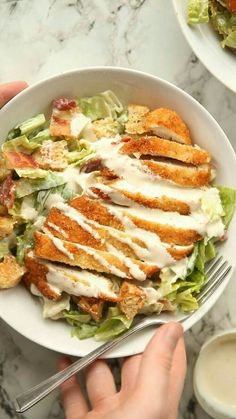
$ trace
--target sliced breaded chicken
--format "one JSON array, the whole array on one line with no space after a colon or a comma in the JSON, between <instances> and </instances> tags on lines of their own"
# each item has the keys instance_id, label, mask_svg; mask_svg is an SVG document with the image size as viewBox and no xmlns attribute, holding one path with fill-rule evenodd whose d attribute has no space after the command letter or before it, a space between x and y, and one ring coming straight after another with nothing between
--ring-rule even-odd
<instances>
[{"instance_id":1,"label":"sliced breaded chicken","mask_svg":"<svg viewBox=\"0 0 236 419\"><path fill-rule=\"evenodd\" d=\"M119 301L119 297L115 291L111 280L101 275L82 270L62 266L50 263L46 261L37 258L32 254L28 254L25 258L25 263L28 270L27 274L24 276L24 280L28 287L33 283L43 295L47 298L55 300L60 300L63 292L65 292L70 295L77 296L91 297L113 302Z\"/></svg>"},{"instance_id":2,"label":"sliced breaded chicken","mask_svg":"<svg viewBox=\"0 0 236 419\"><path fill-rule=\"evenodd\" d=\"M61 141L54 141L48 140L44 141L41 147L34 155L36 161L40 168L60 171L65 169L68 164L67 157L67 142L63 140Z\"/></svg>"},{"instance_id":3,"label":"sliced breaded chicken","mask_svg":"<svg viewBox=\"0 0 236 419\"><path fill-rule=\"evenodd\" d=\"M20 281L22 277L25 272L25 268L19 265L16 260L14 256L7 256L9 255L5 256L2 262L0 262L0 289L5 289L15 287Z\"/></svg>"},{"instance_id":4,"label":"sliced breaded chicken","mask_svg":"<svg viewBox=\"0 0 236 419\"><path fill-rule=\"evenodd\" d=\"M147 166L150 171L154 174L156 174L162 178L172 182L179 186L190 187L196 187L196 188L208 185L211 179L211 166L207 164L201 165L196 167L194 166L187 166L181 165L177 163L167 162L162 162L143 159L145 160L141 160L143 165Z\"/></svg>"},{"instance_id":5,"label":"sliced breaded chicken","mask_svg":"<svg viewBox=\"0 0 236 419\"><path fill-rule=\"evenodd\" d=\"M61 298L61 293L57 291L55 293L55 289L51 287L47 280L47 275L49 271L48 267L44 264L39 262L39 260L29 253L25 257L25 264L27 271L23 278L25 285L30 289L31 284L34 284L43 296L50 300L59 301Z\"/></svg>"},{"instance_id":6,"label":"sliced breaded chicken","mask_svg":"<svg viewBox=\"0 0 236 419\"><path fill-rule=\"evenodd\" d=\"M125 125L125 129L126 133L131 134L142 134L146 132L146 128L145 123L146 122L145 118L149 111L149 107L138 105L132 104L128 106L128 120L126 124Z\"/></svg>"},{"instance_id":7,"label":"sliced breaded chicken","mask_svg":"<svg viewBox=\"0 0 236 419\"><path fill-rule=\"evenodd\" d=\"M104 273L112 274L122 278L136 279L142 281L150 277L160 269L157 266L129 258L124 257L124 255L119 255L97 250L89 247L59 239L53 236L36 232L35 235L35 255L38 257L70 265L79 267L83 269L88 269Z\"/></svg>"},{"instance_id":8,"label":"sliced breaded chicken","mask_svg":"<svg viewBox=\"0 0 236 419\"><path fill-rule=\"evenodd\" d=\"M201 240L202 236L195 231L195 230L176 227L170 225L162 224L148 220L143 219L131 214L126 214L136 226L145 230L147 230L155 233L159 236L162 241L166 243L179 245L183 246L190 245L195 242Z\"/></svg>"},{"instance_id":9,"label":"sliced breaded chicken","mask_svg":"<svg viewBox=\"0 0 236 419\"><path fill-rule=\"evenodd\" d=\"M115 203L119 205L125 205L130 206L134 202L140 205L142 205L148 208L156 208L165 211L176 211L181 214L185 215L189 214L190 210L189 206L185 203L180 200L175 199L165 196L157 197L153 197L147 196L139 192L132 191L119 188L118 184L119 183L115 181L108 184L99 186L99 184L96 184L96 187L90 187L91 192L104 200L109 201ZM124 198L128 198L129 202L124 202ZM104 185L106 191L104 193Z\"/></svg>"},{"instance_id":10,"label":"sliced breaded chicken","mask_svg":"<svg viewBox=\"0 0 236 419\"><path fill-rule=\"evenodd\" d=\"M124 227L121 221L106 207L100 202L96 200L90 198L86 195L74 199L70 201L70 205L75 208L88 219L97 222L102 225L111 227L120 231L124 231ZM170 227L170 232L172 231L169 242L163 239L162 240L167 243L174 244L179 244L185 246L190 246L181 251L181 248L174 248L170 251L172 256L178 258L183 254L189 254L192 250L192 245L195 241L200 239L200 235L190 230L190 234L187 230L186 237L177 239L177 243L174 242L172 235L177 236L183 232L185 237L185 233L184 229L177 229L173 228L173 231ZM144 220L145 227L139 227L145 230L151 231L157 234L159 233L157 232L162 226L159 229L159 224L153 224L149 222ZM167 230L166 237L169 238L169 226L167 226ZM191 237L195 238L195 240L190 240ZM136 220L137 225L140 221ZM165 235L163 230L162 236ZM142 239L141 235L139 238ZM170 250L168 247L168 251Z\"/></svg>"},{"instance_id":11,"label":"sliced breaded chicken","mask_svg":"<svg viewBox=\"0 0 236 419\"><path fill-rule=\"evenodd\" d=\"M51 209L45 222L45 227L55 236L61 239L65 239L71 242L79 243L83 245L92 247L99 250L107 251L110 244L126 256L134 259L138 258L142 259L141 255L146 252L142 251L147 248L148 244L143 241L138 237L111 227L102 225L82 215L73 208L71 209L77 212L72 215L74 219L70 217L72 211L67 211L68 205L66 204L61 204L58 206L62 209L54 208ZM167 247L167 250L174 259L178 260L188 255L192 250L192 246L186 247Z\"/></svg>"},{"instance_id":12,"label":"sliced breaded chicken","mask_svg":"<svg viewBox=\"0 0 236 419\"><path fill-rule=\"evenodd\" d=\"M147 136L136 139L130 139L124 142L124 144L121 149L121 152L128 154L140 153L142 155L148 155L161 157L165 157L181 161L190 164L199 165L211 162L211 157L207 151L199 148L188 145L178 143L168 140L157 137L151 136Z\"/></svg>"},{"instance_id":13,"label":"sliced breaded chicken","mask_svg":"<svg viewBox=\"0 0 236 419\"><path fill-rule=\"evenodd\" d=\"M119 307L121 311L125 314L128 319L133 319L136 315L142 308L144 305L147 298L147 297L144 291L139 287L129 282L125 281L124 281L120 289L120 300L118 304Z\"/></svg>"},{"instance_id":14,"label":"sliced breaded chicken","mask_svg":"<svg viewBox=\"0 0 236 419\"><path fill-rule=\"evenodd\" d=\"M50 124L50 136L60 137L62 136L69 139L72 138L72 139L77 138L81 132L86 126L90 120L86 116L82 114L75 100L71 100L67 98L60 98L53 101L53 109Z\"/></svg>"},{"instance_id":15,"label":"sliced breaded chicken","mask_svg":"<svg viewBox=\"0 0 236 419\"><path fill-rule=\"evenodd\" d=\"M13 232L14 222L12 218L7 216L0 216L0 239L2 239L7 236L8 236Z\"/></svg>"},{"instance_id":16,"label":"sliced breaded chicken","mask_svg":"<svg viewBox=\"0 0 236 419\"><path fill-rule=\"evenodd\" d=\"M192 143L189 130L185 123L178 114L174 111L170 109L164 108L159 108L147 114L145 120L145 124L146 132L151 132L160 137L175 141L181 143L186 144L190 144Z\"/></svg>"},{"instance_id":17,"label":"sliced breaded chicken","mask_svg":"<svg viewBox=\"0 0 236 419\"><path fill-rule=\"evenodd\" d=\"M102 316L103 309L104 305L104 301L100 299L94 298L84 297L80 297L78 303L78 307L84 311L85 312L90 314L91 316L95 321L99 321Z\"/></svg>"}]
</instances>

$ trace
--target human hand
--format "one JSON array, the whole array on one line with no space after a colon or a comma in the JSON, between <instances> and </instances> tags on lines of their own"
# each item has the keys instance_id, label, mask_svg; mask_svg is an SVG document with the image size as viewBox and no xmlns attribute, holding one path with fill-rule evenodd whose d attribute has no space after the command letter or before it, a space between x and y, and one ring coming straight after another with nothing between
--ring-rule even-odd
<instances>
[{"instance_id":1,"label":"human hand","mask_svg":"<svg viewBox=\"0 0 236 419\"><path fill-rule=\"evenodd\" d=\"M0 108L1 108L11 99L15 96L21 91L25 89L27 87L27 83L24 81L16 81L14 82L7 83L3 84L0 84Z\"/></svg>"},{"instance_id":2,"label":"human hand","mask_svg":"<svg viewBox=\"0 0 236 419\"><path fill-rule=\"evenodd\" d=\"M124 361L121 373L121 389L117 393L112 373L104 360L99 360L93 363L86 371L86 381L87 391L92 408L89 412L87 404L82 394L77 378L73 377L66 381L61 387L61 394L65 411L66 419L172 419L176 419L186 371L186 359L182 325L176 323L170 323L159 328L147 346L143 354L130 357ZM71 364L68 358L62 358L59 362L60 371Z\"/></svg>"}]
</instances>

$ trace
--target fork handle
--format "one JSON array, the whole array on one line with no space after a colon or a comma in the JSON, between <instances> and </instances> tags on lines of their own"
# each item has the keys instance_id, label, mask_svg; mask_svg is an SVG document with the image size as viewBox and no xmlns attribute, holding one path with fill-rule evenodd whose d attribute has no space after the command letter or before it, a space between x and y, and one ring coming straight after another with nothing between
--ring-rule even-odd
<instances>
[{"instance_id":1,"label":"fork handle","mask_svg":"<svg viewBox=\"0 0 236 419\"><path fill-rule=\"evenodd\" d=\"M125 340L130 336L139 331L149 326L154 325L149 322L144 320L138 323L128 330L123 334L111 341L106 342L91 352L62 371L57 373L30 389L16 396L15 404L15 408L17 412L22 413L37 403L49 394L60 385L77 373L89 365L97 359L102 355L115 347ZM164 323L160 321L159 323L155 323L155 326L158 327Z\"/></svg>"}]
</instances>

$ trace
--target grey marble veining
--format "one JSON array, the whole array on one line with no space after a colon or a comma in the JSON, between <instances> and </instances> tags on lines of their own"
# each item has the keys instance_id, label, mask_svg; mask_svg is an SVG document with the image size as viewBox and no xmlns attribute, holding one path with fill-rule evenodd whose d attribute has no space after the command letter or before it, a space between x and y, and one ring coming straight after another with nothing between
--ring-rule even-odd
<instances>
[{"instance_id":1,"label":"grey marble veining","mask_svg":"<svg viewBox=\"0 0 236 419\"><path fill-rule=\"evenodd\" d=\"M236 96L216 80L203 66L189 48L178 26L170 0L0 0L0 51L1 57L0 82L17 79L25 79L30 83L66 70L97 65L112 65L129 67L149 72L173 82L194 97L209 110L223 128L236 149L235 123L236 105ZM30 342L0 321L0 419L16 418L31 419L63 419L64 415L60 405L57 392L53 394L27 413L17 416L14 412L12 401L15 394L45 378L56 370L56 363L59 355ZM236 307L235 303L236 287L234 279L210 313L186 334L186 340L188 355L188 370L184 392L180 408L181 419L205 419L210 418L200 408L193 396L192 383L193 367L200 348L205 339L219 330L236 326ZM115 360L112 365L119 382L119 361Z\"/></svg>"}]
</instances>

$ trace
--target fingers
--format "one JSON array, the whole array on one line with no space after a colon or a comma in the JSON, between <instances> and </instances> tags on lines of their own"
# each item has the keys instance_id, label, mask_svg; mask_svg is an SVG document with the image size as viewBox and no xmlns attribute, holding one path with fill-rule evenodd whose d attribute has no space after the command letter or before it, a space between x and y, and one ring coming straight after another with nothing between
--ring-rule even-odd
<instances>
[{"instance_id":1,"label":"fingers","mask_svg":"<svg viewBox=\"0 0 236 419\"><path fill-rule=\"evenodd\" d=\"M23 90L28 86L26 82L24 81L14 81L16 82L12 82L3 84L0 85L0 108L5 105L8 101L18 94L19 92Z\"/></svg>"},{"instance_id":2,"label":"fingers","mask_svg":"<svg viewBox=\"0 0 236 419\"><path fill-rule=\"evenodd\" d=\"M124 360L121 373L121 388L122 392L126 393L132 393L133 390L136 384L140 366L142 357L142 355L137 355L126 358L125 360Z\"/></svg>"},{"instance_id":3,"label":"fingers","mask_svg":"<svg viewBox=\"0 0 236 419\"><path fill-rule=\"evenodd\" d=\"M64 408L65 414L66 419L78 419L83 416L88 412L88 408L84 398L81 391L79 383L75 375L65 382L60 386L60 390ZM65 357L59 360L59 370L63 370L71 364L70 360Z\"/></svg>"},{"instance_id":4,"label":"fingers","mask_svg":"<svg viewBox=\"0 0 236 419\"><path fill-rule=\"evenodd\" d=\"M170 374L170 379L169 404L171 407L172 413L171 411L170 418L177 417L177 412L179 403L183 389L185 379L186 371L186 354L184 340L183 338L180 338L175 351L173 359L172 366Z\"/></svg>"},{"instance_id":5,"label":"fingers","mask_svg":"<svg viewBox=\"0 0 236 419\"><path fill-rule=\"evenodd\" d=\"M116 389L113 376L110 369L106 363L106 362L102 360L98 360L88 367L86 371L86 382L88 395L92 406L94 407L101 403L106 399L116 394Z\"/></svg>"},{"instance_id":6,"label":"fingers","mask_svg":"<svg viewBox=\"0 0 236 419\"><path fill-rule=\"evenodd\" d=\"M149 343L143 355L143 356L140 368L139 378L140 386L146 391L151 393L154 398L162 399L166 398L169 390L170 374L176 347L179 340L183 334L183 330L181 325L177 323L170 323L160 328L159 329Z\"/></svg>"}]
</instances>

